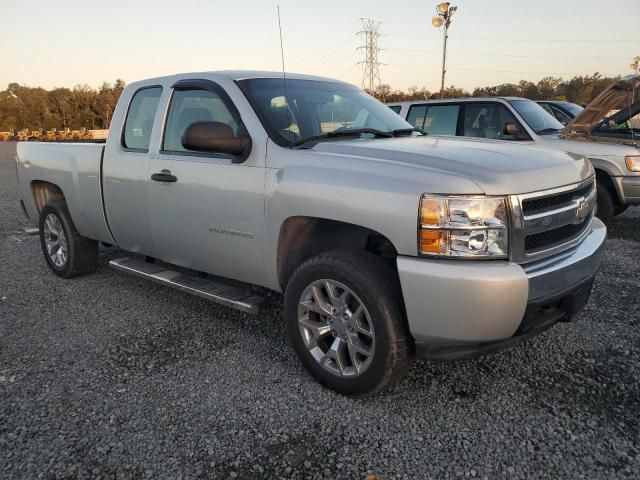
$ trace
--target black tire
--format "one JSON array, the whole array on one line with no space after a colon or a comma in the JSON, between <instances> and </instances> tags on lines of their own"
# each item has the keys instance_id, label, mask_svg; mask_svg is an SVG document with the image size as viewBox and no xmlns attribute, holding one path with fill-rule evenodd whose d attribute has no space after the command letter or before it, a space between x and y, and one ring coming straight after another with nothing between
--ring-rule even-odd
<instances>
[{"instance_id":1,"label":"black tire","mask_svg":"<svg viewBox=\"0 0 640 480\"><path fill-rule=\"evenodd\" d=\"M95 272L97 268L98 254L98 245L97 241L80 236L73 223L66 204L64 200L60 199L56 199L51 201L43 207L40 213L39 224L41 247L47 263L53 272L57 275L64 278L70 278ZM66 261L61 265L56 265L52 259L47 249L45 234L45 220L50 215L55 215L61 224L65 234L67 251Z\"/></svg>"},{"instance_id":2,"label":"black tire","mask_svg":"<svg viewBox=\"0 0 640 480\"><path fill-rule=\"evenodd\" d=\"M291 342L296 353L303 364L320 383L342 394L358 396L375 394L389 386L405 374L413 362L414 356L414 345L405 318L399 284L396 273L380 258L364 252L330 251L307 260L295 271L287 285L284 302L284 313ZM327 279L342 283L355 293L369 312L375 335L375 346L371 361L367 368L357 376L345 377L329 372L314 358L305 344L298 324L298 310L301 297L308 285L320 279Z\"/></svg>"},{"instance_id":3,"label":"black tire","mask_svg":"<svg viewBox=\"0 0 640 480\"><path fill-rule=\"evenodd\" d=\"M616 203L612 194L608 187L599 181L597 184L597 202L596 215L603 223L608 224L615 214Z\"/></svg>"}]
</instances>

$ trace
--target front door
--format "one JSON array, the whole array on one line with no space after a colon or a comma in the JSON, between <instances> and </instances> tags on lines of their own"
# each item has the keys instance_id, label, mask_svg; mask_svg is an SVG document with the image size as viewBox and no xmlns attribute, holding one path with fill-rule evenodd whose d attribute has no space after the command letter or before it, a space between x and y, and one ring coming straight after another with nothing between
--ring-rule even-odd
<instances>
[{"instance_id":1,"label":"front door","mask_svg":"<svg viewBox=\"0 0 640 480\"><path fill-rule=\"evenodd\" d=\"M149 181L149 218L152 238L158 258L170 263L230 278L258 283L264 275L264 265L262 245L264 241L264 157L255 146L248 158L241 163L234 163L234 157L226 154L206 154L187 150L182 144L181 137L188 126L197 121L213 121L228 124L237 136L244 127L236 108L223 90L212 81L180 81L174 88L168 109L160 151L150 159L148 176L156 175L157 181Z\"/></svg>"}]
</instances>

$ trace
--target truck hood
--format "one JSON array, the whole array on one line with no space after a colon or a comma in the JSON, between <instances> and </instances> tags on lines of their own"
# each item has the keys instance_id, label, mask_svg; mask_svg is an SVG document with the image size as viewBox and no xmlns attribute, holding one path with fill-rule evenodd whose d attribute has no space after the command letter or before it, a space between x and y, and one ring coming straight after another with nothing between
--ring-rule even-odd
<instances>
[{"instance_id":1,"label":"truck hood","mask_svg":"<svg viewBox=\"0 0 640 480\"><path fill-rule=\"evenodd\" d=\"M468 138L422 137L417 136L386 139L370 139L333 141L319 143L312 149L317 153L335 156L346 156L379 161L422 170L428 170L453 177L463 177L475 183L487 195L519 194L548 189L582 181L593 174L592 167L583 156L554 149L535 146L529 142L525 144L501 141ZM442 191L432 193L447 193L447 185L441 185Z\"/></svg>"},{"instance_id":2,"label":"truck hood","mask_svg":"<svg viewBox=\"0 0 640 480\"><path fill-rule=\"evenodd\" d=\"M581 136L589 134L602 119L607 116L608 111L621 109L632 104L634 99L634 90L640 87L640 75L629 75L618 80L611 85L586 106L584 110L565 126L561 133L562 137Z\"/></svg>"},{"instance_id":3,"label":"truck hood","mask_svg":"<svg viewBox=\"0 0 640 480\"><path fill-rule=\"evenodd\" d=\"M579 156L585 156L591 160L599 158L607 158L624 163L624 157L628 155L639 155L638 147L630 140L599 138L601 137L591 137L590 139L595 141L585 141L585 138L576 136L570 137L564 137L557 134L540 136L536 143L542 146L558 149L572 153Z\"/></svg>"}]
</instances>

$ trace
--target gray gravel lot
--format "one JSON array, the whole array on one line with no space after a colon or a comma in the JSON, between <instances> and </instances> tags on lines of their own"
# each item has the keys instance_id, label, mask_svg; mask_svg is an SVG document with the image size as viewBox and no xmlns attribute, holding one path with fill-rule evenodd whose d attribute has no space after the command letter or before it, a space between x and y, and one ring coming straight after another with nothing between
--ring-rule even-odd
<instances>
[{"instance_id":1,"label":"gray gravel lot","mask_svg":"<svg viewBox=\"0 0 640 480\"><path fill-rule=\"evenodd\" d=\"M21 230L26 223L19 206L13 159L15 144L0 144L0 478L361 478L372 472L380 478L637 478L640 471L640 268L640 208L630 209L612 224L604 265L589 305L574 323L560 325L513 350L476 360L451 363L417 363L409 375L393 389L372 399L358 400L342 397L321 387L302 369L287 341L277 294L259 317L248 316L108 269L105 262L121 253L114 249L102 250L100 269L92 276L66 281L54 276L46 267L37 238L24 236Z\"/></svg>"}]
</instances>

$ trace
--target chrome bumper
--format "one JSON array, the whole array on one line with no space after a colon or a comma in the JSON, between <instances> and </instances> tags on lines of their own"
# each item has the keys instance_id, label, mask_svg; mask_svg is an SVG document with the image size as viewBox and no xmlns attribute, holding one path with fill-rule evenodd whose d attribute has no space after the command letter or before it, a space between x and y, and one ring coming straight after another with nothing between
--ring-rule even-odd
<instances>
[{"instance_id":1,"label":"chrome bumper","mask_svg":"<svg viewBox=\"0 0 640 480\"><path fill-rule=\"evenodd\" d=\"M590 231L579 245L571 250L548 259L523 266L508 261L480 261L428 260L412 257L398 257L397 263L409 326L419 355L431 358L458 358L497 349L538 332L556 322L568 320L582 308L588 299L593 279L602 261L607 228L598 219L594 219Z\"/></svg>"}]
</instances>

